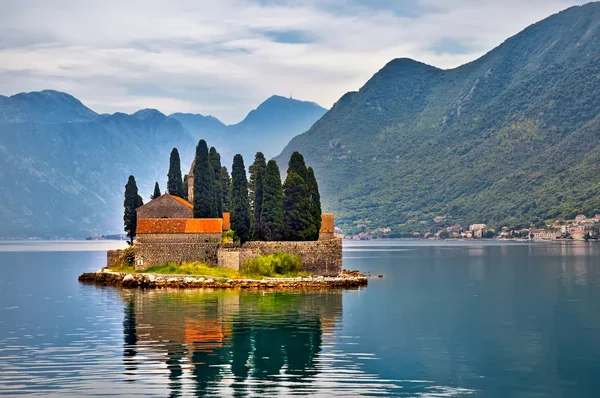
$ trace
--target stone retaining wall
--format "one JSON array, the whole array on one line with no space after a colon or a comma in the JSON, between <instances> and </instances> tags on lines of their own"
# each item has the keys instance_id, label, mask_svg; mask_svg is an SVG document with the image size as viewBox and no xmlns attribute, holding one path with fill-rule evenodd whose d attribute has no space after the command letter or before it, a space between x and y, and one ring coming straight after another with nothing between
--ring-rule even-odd
<instances>
[{"instance_id":1,"label":"stone retaining wall","mask_svg":"<svg viewBox=\"0 0 600 398\"><path fill-rule=\"evenodd\" d=\"M147 240L138 241L135 246L135 262L137 270L145 270L151 267L176 262L201 262L206 264L239 270L243 262L248 259L280 252L296 255L301 258L305 270L315 275L326 276L337 276L342 270L342 239L335 239L323 241L287 242L280 241L274 242L247 242L241 247L232 243L201 242L185 241L185 234L159 234ZM107 257L107 266L109 267L118 260L121 251L109 251ZM184 240L170 239L176 235L183 235L178 238Z\"/></svg>"},{"instance_id":2,"label":"stone retaining wall","mask_svg":"<svg viewBox=\"0 0 600 398\"><path fill-rule=\"evenodd\" d=\"M124 251L122 249L118 249L116 250L108 250L107 253L107 267L110 267L114 265L119 263L121 261L121 257Z\"/></svg>"},{"instance_id":3,"label":"stone retaining wall","mask_svg":"<svg viewBox=\"0 0 600 398\"><path fill-rule=\"evenodd\" d=\"M289 242L285 241L267 242L248 242L243 245L242 250L255 250L261 255L269 255L278 252L282 252L295 255L301 258L305 270L315 275L328 276L335 276L340 274L342 270L342 239L333 239L324 241L309 241Z\"/></svg>"}]
</instances>

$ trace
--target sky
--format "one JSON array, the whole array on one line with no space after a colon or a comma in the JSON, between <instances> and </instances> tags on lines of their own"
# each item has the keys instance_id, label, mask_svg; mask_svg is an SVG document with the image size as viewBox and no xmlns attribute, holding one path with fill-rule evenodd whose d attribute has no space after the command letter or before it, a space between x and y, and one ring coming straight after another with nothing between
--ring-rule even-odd
<instances>
[{"instance_id":1,"label":"sky","mask_svg":"<svg viewBox=\"0 0 600 398\"><path fill-rule=\"evenodd\" d=\"M68 92L99 113L130 112L145 108L156 108L164 113L187 112L214 115L226 123L236 123L268 97L275 94L315 102L329 109L345 92L358 90L372 75L394 58L408 57L445 69L456 67L481 56L531 24L570 6L585 2L560 0L310 0L303 1L287 0L171 0L85 0L0 0L0 95L51 89Z\"/></svg>"}]
</instances>

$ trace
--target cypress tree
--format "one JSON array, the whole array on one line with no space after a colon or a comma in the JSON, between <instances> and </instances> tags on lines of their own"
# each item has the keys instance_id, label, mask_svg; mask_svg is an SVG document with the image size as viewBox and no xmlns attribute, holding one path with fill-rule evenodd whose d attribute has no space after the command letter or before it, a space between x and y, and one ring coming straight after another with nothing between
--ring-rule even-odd
<instances>
[{"instance_id":1,"label":"cypress tree","mask_svg":"<svg viewBox=\"0 0 600 398\"><path fill-rule=\"evenodd\" d=\"M300 176L305 182L307 175L307 168L303 156L299 152L295 151L291 156L290 161L289 159L287 174L293 172Z\"/></svg>"},{"instance_id":2,"label":"cypress tree","mask_svg":"<svg viewBox=\"0 0 600 398\"><path fill-rule=\"evenodd\" d=\"M225 212L230 212L230 200L231 180L227 168L224 166L222 166L221 171L221 182L223 210Z\"/></svg>"},{"instance_id":3,"label":"cypress tree","mask_svg":"<svg viewBox=\"0 0 600 398\"><path fill-rule=\"evenodd\" d=\"M259 235L260 225L260 220L263 198L263 182L266 165L266 161L263 152L256 152L254 163L249 168L250 177L248 187L250 198L250 204L253 214L253 229L255 234Z\"/></svg>"},{"instance_id":4,"label":"cypress tree","mask_svg":"<svg viewBox=\"0 0 600 398\"><path fill-rule=\"evenodd\" d=\"M310 240L314 234L313 228L314 228L312 217L310 211L310 202L308 192L308 186L298 174L292 171L288 173L286 180L283 186L284 196L284 222L285 226L284 237L286 240L297 241Z\"/></svg>"},{"instance_id":5,"label":"cypress tree","mask_svg":"<svg viewBox=\"0 0 600 398\"><path fill-rule=\"evenodd\" d=\"M221 158L219 154L214 147L211 147L209 153L210 162L213 169L214 178L213 193L218 216L218 217L222 217L223 209L222 186L221 183Z\"/></svg>"},{"instance_id":6,"label":"cypress tree","mask_svg":"<svg viewBox=\"0 0 600 398\"><path fill-rule=\"evenodd\" d=\"M250 237L251 229L250 211L248 190L248 186L243 158L240 154L236 154L233 159L232 172L231 196L230 197L231 227L235 232L242 243L246 242Z\"/></svg>"},{"instance_id":7,"label":"cypress tree","mask_svg":"<svg viewBox=\"0 0 600 398\"><path fill-rule=\"evenodd\" d=\"M264 187L262 201L262 207L260 219L261 220L259 232L260 237L268 241L274 241L283 239L284 223L284 212L283 203L284 197L279 168L277 164L274 160L270 160L266 167L263 183Z\"/></svg>"},{"instance_id":8,"label":"cypress tree","mask_svg":"<svg viewBox=\"0 0 600 398\"><path fill-rule=\"evenodd\" d=\"M183 197L185 200L189 200L188 195L188 174L185 174L183 180L182 185Z\"/></svg>"},{"instance_id":9,"label":"cypress tree","mask_svg":"<svg viewBox=\"0 0 600 398\"><path fill-rule=\"evenodd\" d=\"M134 176L129 175L127 184L125 185L124 204L124 231L126 232L129 239L129 244L133 246L133 239L135 238L137 225L137 217L136 210L142 203L140 203L141 198L138 194L138 188Z\"/></svg>"},{"instance_id":10,"label":"cypress tree","mask_svg":"<svg viewBox=\"0 0 600 398\"><path fill-rule=\"evenodd\" d=\"M184 194L183 192L182 179L180 160L180 157L177 149L173 148L170 155L170 160L168 176L167 191L170 195L181 197L183 198Z\"/></svg>"},{"instance_id":11,"label":"cypress tree","mask_svg":"<svg viewBox=\"0 0 600 398\"><path fill-rule=\"evenodd\" d=\"M308 166L307 173L306 183L308 187L310 202L310 212L314 223L313 240L318 240L320 231L322 218L321 217L322 212L321 205L320 195L317 181L315 176L313 168Z\"/></svg>"},{"instance_id":12,"label":"cypress tree","mask_svg":"<svg viewBox=\"0 0 600 398\"><path fill-rule=\"evenodd\" d=\"M194 175L193 199L194 213L194 218L216 218L220 217L217 213L217 208L214 195L214 172L210 162L208 148L205 140L200 140L196 148Z\"/></svg>"},{"instance_id":13,"label":"cypress tree","mask_svg":"<svg viewBox=\"0 0 600 398\"><path fill-rule=\"evenodd\" d=\"M155 182L154 192L151 196L150 199L152 200L157 198L161 196L161 194L158 182Z\"/></svg>"}]
</instances>

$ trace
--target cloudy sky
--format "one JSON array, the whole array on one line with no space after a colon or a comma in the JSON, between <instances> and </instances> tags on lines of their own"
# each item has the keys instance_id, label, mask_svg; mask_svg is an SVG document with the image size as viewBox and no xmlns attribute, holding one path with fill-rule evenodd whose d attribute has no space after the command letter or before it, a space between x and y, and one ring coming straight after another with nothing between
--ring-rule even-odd
<instances>
[{"instance_id":1,"label":"cloudy sky","mask_svg":"<svg viewBox=\"0 0 600 398\"><path fill-rule=\"evenodd\" d=\"M477 58L527 26L567 7L585 2L562 0L288 0L215 0L211 1L105 0L0 0L0 94L6 95L49 88L69 92L98 112L131 112L143 108L156 108L167 114L178 111L211 114L228 123L235 123L270 95L277 94L316 102L328 109L345 92L358 89L378 70L393 58L408 57L443 68L452 68Z\"/></svg>"}]
</instances>

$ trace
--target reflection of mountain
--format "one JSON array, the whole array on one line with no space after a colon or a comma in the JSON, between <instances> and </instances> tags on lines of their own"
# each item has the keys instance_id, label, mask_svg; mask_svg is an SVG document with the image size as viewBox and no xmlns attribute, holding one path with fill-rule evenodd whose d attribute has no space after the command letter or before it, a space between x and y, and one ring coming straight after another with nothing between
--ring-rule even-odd
<instances>
[{"instance_id":1,"label":"reflection of mountain","mask_svg":"<svg viewBox=\"0 0 600 398\"><path fill-rule=\"evenodd\" d=\"M173 396L180 395L185 379L193 380L192 390L196 395L218 394L226 388L238 395L274 393L284 384L292 384L294 389L304 388L319 373L316 358L321 351L323 335L332 335L337 322L341 321L342 295L340 291L335 292L300 294L279 293L259 294L232 292L184 292L170 293L157 292L139 292L128 298L125 309L123 358L129 377L141 368L143 363L158 356L168 369L169 387Z\"/></svg>"}]
</instances>

